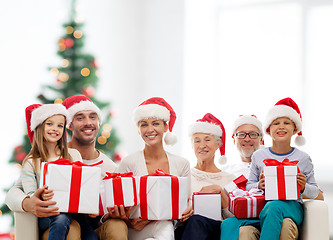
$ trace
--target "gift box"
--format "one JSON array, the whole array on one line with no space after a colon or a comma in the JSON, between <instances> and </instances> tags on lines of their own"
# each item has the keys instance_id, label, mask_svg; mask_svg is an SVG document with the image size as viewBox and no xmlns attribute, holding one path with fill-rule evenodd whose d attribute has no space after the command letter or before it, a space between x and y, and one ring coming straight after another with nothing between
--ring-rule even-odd
<instances>
[{"instance_id":1,"label":"gift box","mask_svg":"<svg viewBox=\"0 0 333 240\"><path fill-rule=\"evenodd\" d=\"M236 189L246 190L246 184L248 180L244 175L241 175L235 179L231 182L225 186L224 187L224 188L228 193Z\"/></svg>"},{"instance_id":2,"label":"gift box","mask_svg":"<svg viewBox=\"0 0 333 240\"><path fill-rule=\"evenodd\" d=\"M101 171L100 167L95 166L102 163L102 161L93 165L88 165L81 162L72 162L66 159L60 159L55 161L44 163L42 163L41 171L40 186L46 185L55 192L52 200L57 202L56 206L59 208L59 212L61 212L95 214L99 214L99 191Z\"/></svg>"},{"instance_id":3,"label":"gift box","mask_svg":"<svg viewBox=\"0 0 333 240\"><path fill-rule=\"evenodd\" d=\"M221 194L219 193L208 193L194 192L192 198L192 204L194 212L194 214L205 216L205 217L220 221L222 220L221 209Z\"/></svg>"},{"instance_id":4,"label":"gift box","mask_svg":"<svg viewBox=\"0 0 333 240\"><path fill-rule=\"evenodd\" d=\"M300 192L300 186L297 182L297 174L299 170L297 166L298 161L289 162L288 158L280 162L274 159L265 159L264 162L266 166L264 167L265 183L265 200L297 200L299 196Z\"/></svg>"},{"instance_id":5,"label":"gift box","mask_svg":"<svg viewBox=\"0 0 333 240\"><path fill-rule=\"evenodd\" d=\"M229 211L233 213L237 218L255 218L259 217L261 211L266 203L264 193L264 191L259 189L254 188L249 191L245 191L240 189L237 189L229 193Z\"/></svg>"},{"instance_id":6,"label":"gift box","mask_svg":"<svg viewBox=\"0 0 333 240\"><path fill-rule=\"evenodd\" d=\"M103 180L105 192L105 207L111 207L123 205L123 206L128 207L137 205L137 200L136 181L133 176L132 172L126 173L110 173L106 172L107 176Z\"/></svg>"},{"instance_id":7,"label":"gift box","mask_svg":"<svg viewBox=\"0 0 333 240\"><path fill-rule=\"evenodd\" d=\"M132 218L141 217L142 220L173 220L180 219L187 207L188 197L188 181L186 177L179 177L167 174L161 170L156 170L156 173L137 178L138 206L134 207L130 216Z\"/></svg>"}]
</instances>

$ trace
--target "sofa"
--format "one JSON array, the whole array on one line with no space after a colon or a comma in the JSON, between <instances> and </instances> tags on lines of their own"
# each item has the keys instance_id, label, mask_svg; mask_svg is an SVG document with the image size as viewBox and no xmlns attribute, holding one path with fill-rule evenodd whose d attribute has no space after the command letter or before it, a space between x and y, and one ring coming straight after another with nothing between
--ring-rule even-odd
<instances>
[{"instance_id":1,"label":"sofa","mask_svg":"<svg viewBox=\"0 0 333 240\"><path fill-rule=\"evenodd\" d=\"M304 219L300 235L300 240L329 240L329 223L328 208L327 204L323 201L317 200L304 200ZM34 215L30 213L20 212L14 212L15 226L15 240L38 240L38 228L37 219Z\"/></svg>"}]
</instances>

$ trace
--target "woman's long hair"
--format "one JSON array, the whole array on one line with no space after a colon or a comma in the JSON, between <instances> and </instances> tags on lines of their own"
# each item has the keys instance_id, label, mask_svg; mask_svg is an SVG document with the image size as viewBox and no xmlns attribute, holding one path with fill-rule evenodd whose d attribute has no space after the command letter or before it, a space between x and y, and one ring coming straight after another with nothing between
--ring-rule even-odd
<instances>
[{"instance_id":1,"label":"woman's long hair","mask_svg":"<svg viewBox=\"0 0 333 240\"><path fill-rule=\"evenodd\" d=\"M33 163L34 171L38 173L40 169L40 165L38 166L37 167L38 159L40 159L40 164L43 162L47 162L49 157L49 154L46 146L46 142L44 136L45 120L43 123L37 126L34 132L33 138L32 147L30 151L25 158L22 164L23 166L27 160L27 159L31 158ZM64 129L62 137L57 141L57 146L60 151L60 153L59 157L60 157L71 160L72 162L72 158L68 152L67 139L66 127L65 129L66 123L66 118L65 120Z\"/></svg>"}]
</instances>

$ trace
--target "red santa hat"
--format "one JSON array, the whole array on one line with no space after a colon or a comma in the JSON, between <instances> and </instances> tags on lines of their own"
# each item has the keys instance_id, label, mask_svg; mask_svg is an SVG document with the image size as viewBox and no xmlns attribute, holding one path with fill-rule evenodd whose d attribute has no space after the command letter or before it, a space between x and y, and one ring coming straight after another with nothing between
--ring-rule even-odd
<instances>
[{"instance_id":1,"label":"red santa hat","mask_svg":"<svg viewBox=\"0 0 333 240\"><path fill-rule=\"evenodd\" d=\"M82 111L93 111L97 113L99 120L100 125L102 122L102 116L101 111L87 96L83 95L77 95L75 96L71 96L65 99L62 104L65 106L69 113L70 122L68 123L69 125L72 121L76 113Z\"/></svg>"},{"instance_id":2,"label":"red santa hat","mask_svg":"<svg viewBox=\"0 0 333 240\"><path fill-rule=\"evenodd\" d=\"M65 116L67 123L69 120L68 112L66 109L63 105L59 104L32 104L25 109L26 120L28 133L29 138L31 143L33 142L33 138L34 130L48 118L54 115L61 115Z\"/></svg>"},{"instance_id":3,"label":"red santa hat","mask_svg":"<svg viewBox=\"0 0 333 240\"><path fill-rule=\"evenodd\" d=\"M219 159L219 163L221 164L225 164L227 162L227 158L225 156L225 129L221 121L215 117L215 116L210 113L206 113L202 119L198 119L195 123L190 126L189 131L189 136L191 137L196 133L201 133L210 134L219 137L221 140L220 152L221 156Z\"/></svg>"},{"instance_id":4,"label":"red santa hat","mask_svg":"<svg viewBox=\"0 0 333 240\"><path fill-rule=\"evenodd\" d=\"M171 133L176 119L176 115L173 109L163 98L157 97L153 97L143 102L134 110L133 117L135 123L138 124L140 120L151 118L156 118L168 122L169 130L166 134L164 138L165 143L168 145L174 145L177 141L177 137Z\"/></svg>"},{"instance_id":5,"label":"red santa hat","mask_svg":"<svg viewBox=\"0 0 333 240\"><path fill-rule=\"evenodd\" d=\"M276 103L275 106L270 109L266 117L265 123L264 124L264 128L269 135L269 128L272 122L276 119L280 117L287 117L293 121L296 127L298 136L296 137L295 141L296 145L301 146L305 144L305 139L302 135L302 118L301 113L298 106L292 99L288 97L281 100Z\"/></svg>"}]
</instances>

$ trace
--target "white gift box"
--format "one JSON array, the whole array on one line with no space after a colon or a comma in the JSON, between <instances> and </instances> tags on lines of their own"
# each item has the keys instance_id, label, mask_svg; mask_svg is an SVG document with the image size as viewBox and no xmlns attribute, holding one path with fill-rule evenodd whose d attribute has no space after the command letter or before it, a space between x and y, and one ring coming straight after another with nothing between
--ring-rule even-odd
<instances>
[{"instance_id":1,"label":"white gift box","mask_svg":"<svg viewBox=\"0 0 333 240\"><path fill-rule=\"evenodd\" d=\"M192 204L194 212L194 214L205 216L205 217L220 221L222 220L221 209L221 195L218 193L194 193L192 199Z\"/></svg>"},{"instance_id":2,"label":"white gift box","mask_svg":"<svg viewBox=\"0 0 333 240\"><path fill-rule=\"evenodd\" d=\"M116 205L122 205L126 207L135 206L137 202L137 197L136 188L134 188L134 187L136 183L135 178L127 177L122 177L118 178L112 178L104 180L103 179L105 191L105 200L106 207L113 207ZM117 180L118 184L115 184ZM120 185L119 183L120 180Z\"/></svg>"},{"instance_id":3,"label":"white gift box","mask_svg":"<svg viewBox=\"0 0 333 240\"><path fill-rule=\"evenodd\" d=\"M171 220L180 219L183 212L187 209L188 195L188 182L186 177L176 177L179 183L177 187L173 190L172 189L172 181L170 176L148 176L146 186L146 192L144 192L142 178L147 176L143 176L137 179L138 205L133 208L131 213L130 218L136 218L140 216L145 220L145 216L147 213L147 220ZM173 201L172 198L172 192L177 190L178 198ZM147 204L143 204L143 200L147 200ZM146 210L146 214L141 211ZM178 207L178 210L175 214L175 212Z\"/></svg>"},{"instance_id":4,"label":"white gift box","mask_svg":"<svg viewBox=\"0 0 333 240\"><path fill-rule=\"evenodd\" d=\"M44 168L45 163L42 163L40 179L40 186L47 185L49 189L52 189L54 193L52 200L57 202L56 206L59 208L59 212L73 212L91 214L99 214L99 191L101 171L100 167L89 166L73 167L73 165L68 165L48 164L44 182L43 178L45 169Z\"/></svg>"},{"instance_id":5,"label":"white gift box","mask_svg":"<svg viewBox=\"0 0 333 240\"><path fill-rule=\"evenodd\" d=\"M264 166L265 184L265 200L297 200L299 196L300 192L297 182L297 166Z\"/></svg>"}]
</instances>

